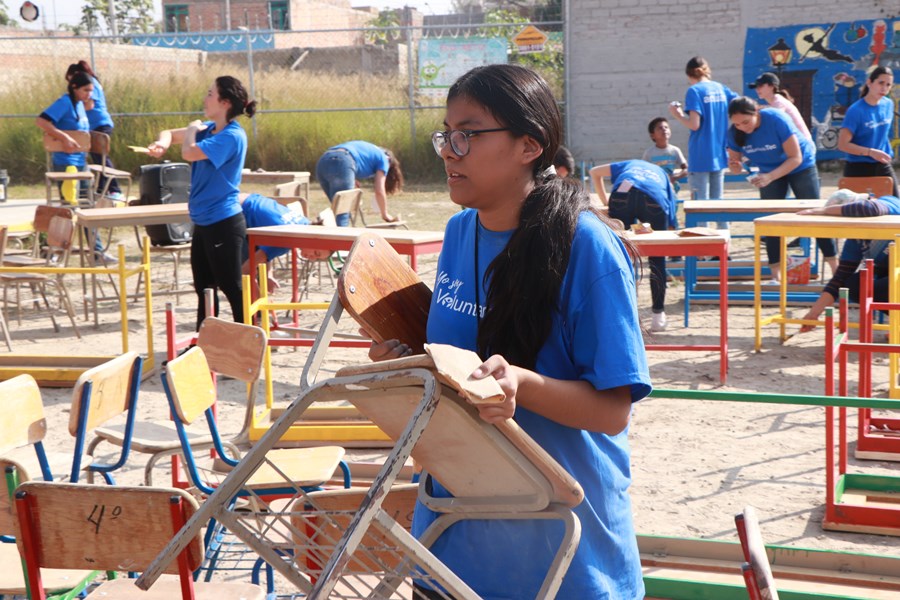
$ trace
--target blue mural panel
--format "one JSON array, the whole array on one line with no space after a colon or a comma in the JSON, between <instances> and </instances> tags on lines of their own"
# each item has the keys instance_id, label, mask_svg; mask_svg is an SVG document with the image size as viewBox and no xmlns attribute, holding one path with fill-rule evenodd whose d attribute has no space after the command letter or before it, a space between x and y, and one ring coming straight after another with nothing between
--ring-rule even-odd
<instances>
[{"instance_id":1,"label":"blue mural panel","mask_svg":"<svg viewBox=\"0 0 900 600\"><path fill-rule=\"evenodd\" d=\"M746 86L764 72L773 72L778 75L784 88L794 97L795 103L809 126L816 141L818 160L839 159L845 155L837 149L837 135L847 108L859 98L860 89L866 80L866 71L873 66L882 65L890 67L897 77L900 72L900 18L832 23L796 25L773 28L749 28L746 36L743 74L745 85L744 94L756 98L755 92ZM900 140L900 85L895 85L892 92L895 108L892 141L896 156Z\"/></svg>"}]
</instances>

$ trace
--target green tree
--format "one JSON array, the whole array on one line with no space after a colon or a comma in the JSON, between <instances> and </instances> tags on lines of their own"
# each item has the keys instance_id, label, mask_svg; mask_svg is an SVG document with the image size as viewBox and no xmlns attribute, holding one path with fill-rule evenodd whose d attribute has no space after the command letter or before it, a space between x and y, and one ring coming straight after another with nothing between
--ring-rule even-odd
<instances>
[{"instance_id":1,"label":"green tree","mask_svg":"<svg viewBox=\"0 0 900 600\"><path fill-rule=\"evenodd\" d=\"M8 9L4 0L0 0L0 26L10 26L15 27L19 24L8 15Z\"/></svg>"},{"instance_id":2,"label":"green tree","mask_svg":"<svg viewBox=\"0 0 900 600\"><path fill-rule=\"evenodd\" d=\"M389 29L401 26L400 9L387 9L379 12L378 16L370 20L366 24L366 28L374 28L365 33L366 44L389 45L397 41L403 34L399 29Z\"/></svg>"},{"instance_id":3,"label":"green tree","mask_svg":"<svg viewBox=\"0 0 900 600\"><path fill-rule=\"evenodd\" d=\"M78 26L72 27L73 31L86 31L90 33L110 33L114 31L123 36L138 33L149 33L155 31L155 25L153 15L153 0L115 0L115 28L110 21L109 0L89 0L82 8L82 16Z\"/></svg>"}]
</instances>

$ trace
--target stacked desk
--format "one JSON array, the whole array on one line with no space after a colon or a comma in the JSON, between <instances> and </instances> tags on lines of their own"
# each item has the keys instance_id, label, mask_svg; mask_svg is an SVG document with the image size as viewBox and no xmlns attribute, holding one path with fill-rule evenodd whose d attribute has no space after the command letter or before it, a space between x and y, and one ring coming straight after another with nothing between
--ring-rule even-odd
<instances>
[{"instance_id":1,"label":"stacked desk","mask_svg":"<svg viewBox=\"0 0 900 600\"><path fill-rule=\"evenodd\" d=\"M785 277L786 262L781 262L781 281L779 293L779 310L776 315L763 319L761 307L760 239L764 236L775 236L780 238L782 257L786 252L786 237L795 236L828 238L893 240L900 231L900 216L887 216L860 218L814 215L776 214L754 219L755 262L754 283L755 347L758 352L761 347L761 326L777 322L780 326L780 338L783 342L786 338L785 324L790 323L800 323L798 319L787 318L787 299Z\"/></svg>"},{"instance_id":2,"label":"stacked desk","mask_svg":"<svg viewBox=\"0 0 900 600\"><path fill-rule=\"evenodd\" d=\"M250 171L245 169L242 173L241 178L241 183L268 184L275 185L294 182L299 184L303 190L302 198L309 200L310 188L310 173L305 171L299 172L284 172Z\"/></svg>"}]
</instances>

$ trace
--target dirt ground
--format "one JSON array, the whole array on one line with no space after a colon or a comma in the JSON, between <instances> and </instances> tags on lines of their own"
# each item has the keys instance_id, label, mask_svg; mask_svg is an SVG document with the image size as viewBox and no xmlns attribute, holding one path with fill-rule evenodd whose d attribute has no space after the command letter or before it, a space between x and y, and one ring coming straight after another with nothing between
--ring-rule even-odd
<instances>
[{"instance_id":1,"label":"dirt ground","mask_svg":"<svg viewBox=\"0 0 900 600\"><path fill-rule=\"evenodd\" d=\"M871 553L900 555L900 538L822 530L825 497L824 409L787 405L694 401L653 398L635 404L631 426L634 518L639 533L735 540L732 516L748 503L759 509L763 536L770 543ZM777 326L764 328L762 352L753 350L754 323L752 306L733 305L728 308L729 370L727 386L718 384L719 354L708 352L652 352L648 354L655 388L824 394L824 335L821 329L779 343ZM77 339L65 316L57 312L61 331L55 334L48 319L27 308L19 325L14 308L6 311L16 354L115 354L121 350L120 318L114 302L102 304L99 329L84 319L80 281L68 276L83 338ZM167 291L173 280L171 259L154 254L152 330L157 370L143 381L140 398L140 419L164 419L168 413L157 367L165 357L164 306L176 298ZM655 343L677 343L689 339L710 343L718 337L719 305L692 305L689 329L682 326L683 284L671 281L667 298L668 330L652 336ZM52 450L71 451L73 441L66 429L72 390L44 388L43 398L49 426L48 442ZM287 404L295 397L307 350L281 349L273 354L276 404ZM220 413L226 432L238 429L242 415L241 391L235 382L225 382L226 393ZM142 302L129 304L128 327L130 348L145 353L147 329ZM330 350L322 377L343 365L367 360L363 350ZM182 335L192 331L196 298L191 294L181 296L175 310ZM900 463L850 460L851 470L900 476ZM142 476L143 456L133 455L119 483L140 483ZM886 360L878 357L874 371L876 395L884 395L888 386ZM321 282L313 278L311 299L329 301L333 292L327 275ZM645 280L639 287L639 301L645 326L649 327L649 284ZM130 231L118 230L115 238L126 245L130 261L134 261L135 240ZM421 277L430 285L435 274L435 256L420 262ZM738 240L732 250L732 258L752 256L748 240ZM306 311L302 321L313 328L321 322L323 311ZM823 197L833 190L835 177L824 173ZM748 197L748 190L732 190L729 196ZM855 411L851 411L851 440L855 439ZM161 468L157 481L165 482L169 476ZM189 280L189 267L184 265L180 277ZM750 232L749 226L739 226L732 233ZM275 298L287 298L286 284ZM382 451L354 452L368 456L379 455ZM287 270L277 272L282 281L289 277ZM805 309L794 306L794 314L800 317ZM356 329L345 322L347 332Z\"/></svg>"}]
</instances>

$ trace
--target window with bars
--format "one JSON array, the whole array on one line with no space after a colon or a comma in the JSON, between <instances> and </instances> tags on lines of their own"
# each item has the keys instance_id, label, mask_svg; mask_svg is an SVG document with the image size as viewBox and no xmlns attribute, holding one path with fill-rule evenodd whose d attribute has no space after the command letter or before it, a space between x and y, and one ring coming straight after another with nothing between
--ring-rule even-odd
<instances>
[{"instance_id":1,"label":"window with bars","mask_svg":"<svg viewBox=\"0 0 900 600\"><path fill-rule=\"evenodd\" d=\"M189 31L189 10L187 5L166 5L164 14L165 32L184 32Z\"/></svg>"},{"instance_id":2,"label":"window with bars","mask_svg":"<svg viewBox=\"0 0 900 600\"><path fill-rule=\"evenodd\" d=\"M274 30L289 30L289 13L288 2L285 0L271 0L269 3L269 12L271 20L271 25Z\"/></svg>"}]
</instances>

